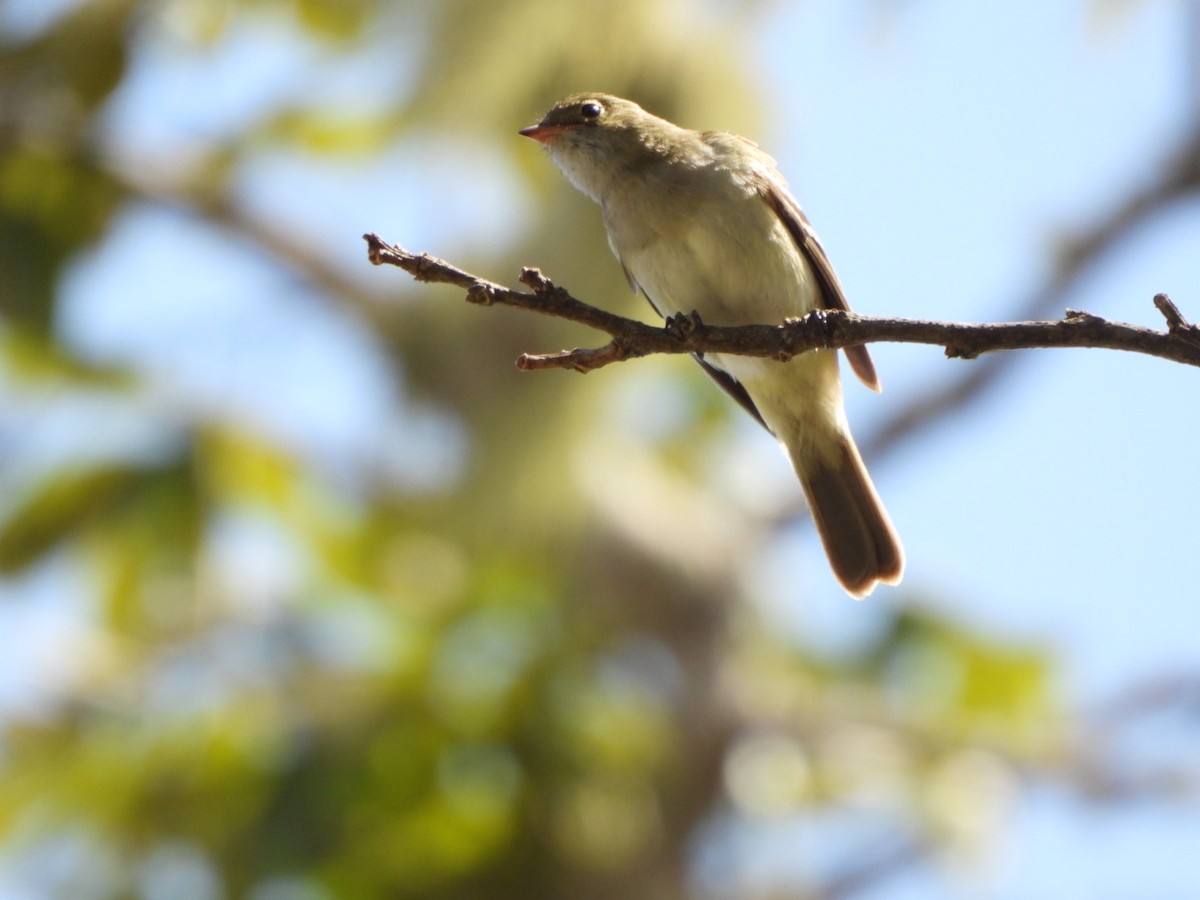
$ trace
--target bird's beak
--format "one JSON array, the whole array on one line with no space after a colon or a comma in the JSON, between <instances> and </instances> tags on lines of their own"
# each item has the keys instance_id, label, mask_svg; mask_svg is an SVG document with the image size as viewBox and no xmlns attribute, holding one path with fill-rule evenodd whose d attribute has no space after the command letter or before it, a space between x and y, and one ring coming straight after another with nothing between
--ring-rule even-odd
<instances>
[{"instance_id":1,"label":"bird's beak","mask_svg":"<svg viewBox=\"0 0 1200 900\"><path fill-rule=\"evenodd\" d=\"M538 124L521 129L518 134L531 138L541 143L546 144L556 136L566 130L569 126L560 124L554 125L550 125Z\"/></svg>"}]
</instances>

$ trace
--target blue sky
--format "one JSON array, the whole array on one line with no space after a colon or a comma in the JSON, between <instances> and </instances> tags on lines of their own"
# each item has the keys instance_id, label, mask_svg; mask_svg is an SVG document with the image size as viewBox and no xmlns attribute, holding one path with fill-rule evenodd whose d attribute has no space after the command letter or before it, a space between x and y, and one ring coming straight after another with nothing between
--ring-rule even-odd
<instances>
[{"instance_id":1,"label":"blue sky","mask_svg":"<svg viewBox=\"0 0 1200 900\"><path fill-rule=\"evenodd\" d=\"M762 33L761 81L777 113L762 142L773 151L826 244L856 308L866 313L952 320L1000 320L1052 266L1048 240L1089 225L1147 177L1188 121L1186 17L1181 3L1102 4L1081 2L986 4L939 2L899 4L883 28L871 29L861 5L818 1L781 8ZM1198 549L1200 381L1195 370L1123 353L1036 350L990 398L872 468L908 550L907 588L973 626L1046 644L1059 652L1069 696L1091 709L1124 687L1159 673L1195 672L1200 655L1195 564ZM934 892L920 874L876 893L878 897L1183 897L1200 891L1193 853L1200 844L1200 813L1194 803L1107 811L1040 788L1023 799L990 865ZM1061 303L1116 319L1162 327L1151 296L1168 291L1194 321L1200 317L1200 204L1195 199L1139 232L1085 278L1083 288ZM851 421L860 437L926 383L952 377L971 362L944 360L937 349L878 345L872 350L886 387L882 397L848 386ZM771 608L808 640L836 642L864 630L864 612L821 579L808 579ZM818 570L819 548L812 539L783 551L775 572ZM899 591L873 597L868 604L905 599Z\"/></svg>"},{"instance_id":2,"label":"blue sky","mask_svg":"<svg viewBox=\"0 0 1200 900\"><path fill-rule=\"evenodd\" d=\"M798 125L783 130L770 142L828 247L857 309L865 312L951 320L994 320L1011 316L1011 308L1052 266L1047 242L1103 217L1120 196L1145 180L1186 121L1186 56L1180 4L1148 3L1108 24L1090 21L1091 3L1003 5L911 3L876 40L864 40L862 18L833 3L801 4L767 32L763 79L777 99L801 85ZM987 402L945 424L927 439L875 464L879 485L907 542L910 586L946 597L969 618L1051 641L1064 649L1070 682L1091 702L1138 675L1193 662L1200 651L1200 631L1179 626L1193 618L1197 587L1185 561L1194 557L1200 484L1193 457L1198 424L1195 371L1145 358L1099 351L1036 351ZM1085 279L1085 289L1061 302L1112 318L1160 327L1151 297L1165 290L1198 319L1200 216L1195 202L1138 234ZM938 349L888 345L874 349L886 387L882 398L849 387L850 418L861 437L885 412L930 382L953 377L971 362L943 359Z\"/></svg>"},{"instance_id":3,"label":"blue sky","mask_svg":"<svg viewBox=\"0 0 1200 900\"><path fill-rule=\"evenodd\" d=\"M1048 240L1087 226L1151 172L1188 120L1183 4L1083 2L972 4L943 0L898 4L881 18L874 4L813 0L775 6L752 32L748 48L770 117L753 137L775 155L838 268L853 305L863 313L954 320L998 320L1052 268ZM834 647L873 626L881 606L921 598L983 629L1047 644L1060 655L1070 698L1092 707L1130 683L1168 670L1196 671L1200 653L1195 567L1200 481L1195 459L1200 420L1197 371L1146 358L1100 351L1036 351L990 398L871 467L907 547L906 587L851 604L827 575L814 537L806 531L777 542L759 574L765 611L810 643ZM460 445L454 422L405 399L367 336L308 302L260 260L169 211L145 208L128 213L108 244L82 262L67 283L63 331L82 351L101 358L134 359L160 376L143 406L149 419L179 403L231 402L270 416L258 425L329 459L346 452L387 461L401 479L450 479L461 459L439 449ZM396 277L366 270L357 236L367 227L404 227L403 242L453 259L496 243L538 211L511 171L483 154L461 152L431 164L424 145L365 167L314 170L299 158L273 158L245 174L245 191L264 212L322 216L320 238L346 244L346 269L365 279ZM1109 815L1040 789L1017 808L1009 839L981 880L938 884L916 877L885 896L1098 897L1113 883L1146 897L1178 897L1200 889L1186 849L1200 845L1200 817L1194 807ZM233 45L218 72L172 57L166 78L136 80L113 107L111 121L129 160L146 148L199 146L288 91L306 89L294 73L321 64L304 49L270 33ZM1200 319L1200 205L1193 201L1134 236L1061 305L1159 327L1151 297L1166 290L1192 319ZM59 599L35 612L16 604L0 611L0 654L28 679L0 681L0 706L26 707L35 685L67 678L49 653L64 637L87 643L71 624L80 611ZM880 397L847 383L849 416L860 438L927 385L959 375L971 362L944 359L938 348L879 345L873 351L886 388ZM109 409L33 415L26 440L60 446L71 427L90 430L98 453L157 452L133 415L118 427L96 430ZM771 486L792 491L791 473L778 452L747 422L739 454L764 464ZM437 192L467 171L474 186L438 220L417 222L421 191ZM70 571L44 571L1 589L58 599L75 593ZM384 61L378 54L329 76L347 87L391 64L402 80L403 53ZM214 343L189 340L198 327L210 336L255 334L253 351L236 336L224 343L221 368L196 354ZM203 254L210 264L178 281L183 242L190 260ZM421 434L398 459L397 432ZM266 360L278 368L269 384L255 378ZM720 15L726 4L706 4L694 14ZM128 278L135 251L142 277Z\"/></svg>"}]
</instances>

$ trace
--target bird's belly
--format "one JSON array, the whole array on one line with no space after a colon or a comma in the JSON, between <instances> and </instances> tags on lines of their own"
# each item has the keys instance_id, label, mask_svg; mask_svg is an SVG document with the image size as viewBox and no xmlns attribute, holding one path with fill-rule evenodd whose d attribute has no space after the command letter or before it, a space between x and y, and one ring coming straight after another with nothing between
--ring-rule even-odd
<instances>
[{"instance_id":1,"label":"bird's belly","mask_svg":"<svg viewBox=\"0 0 1200 900\"><path fill-rule=\"evenodd\" d=\"M820 304L819 289L809 266L787 232L763 204L762 216L744 217L748 221L713 221L708 219L684 223L637 246L617 249L623 263L663 316L696 311L705 322L712 325L779 324L785 317L801 315Z\"/></svg>"},{"instance_id":2,"label":"bird's belly","mask_svg":"<svg viewBox=\"0 0 1200 900\"><path fill-rule=\"evenodd\" d=\"M780 324L787 317L801 315L823 304L817 279L789 233L764 203L733 218L718 219L697 217L634 247L617 248L623 264L663 316L696 311L704 322L711 325ZM799 418L790 407L801 406L805 419L812 415L825 419L841 414L831 407L840 407L836 354L820 351L798 355L787 363L756 357L707 354L706 360L729 373L747 388L777 434L796 427L781 420Z\"/></svg>"}]
</instances>

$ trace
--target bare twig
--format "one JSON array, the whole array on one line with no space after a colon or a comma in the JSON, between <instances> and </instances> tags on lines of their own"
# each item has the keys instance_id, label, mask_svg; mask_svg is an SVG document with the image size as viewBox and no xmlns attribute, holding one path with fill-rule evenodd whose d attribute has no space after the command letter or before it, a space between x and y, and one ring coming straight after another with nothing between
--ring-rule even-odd
<instances>
[{"instance_id":1,"label":"bare twig","mask_svg":"<svg viewBox=\"0 0 1200 900\"><path fill-rule=\"evenodd\" d=\"M971 324L863 316L839 310L819 310L780 325L709 326L694 314L669 320L666 329L619 316L581 302L533 268L522 271L521 280L531 291L518 291L484 280L429 254L414 254L365 234L370 262L399 266L419 281L447 283L465 289L468 301L485 305L502 304L563 318L606 332L613 340L599 348L566 350L548 354L524 354L516 361L523 370L562 368L585 372L613 363L654 353L713 353L785 359L815 348L836 349L876 341L941 345L949 357L972 358L991 351L1033 348L1086 347L1136 352L1200 367L1200 332L1188 323L1164 294L1154 300L1169 322L1166 332L1110 321L1084 312L1069 310L1062 320L987 324Z\"/></svg>"},{"instance_id":2,"label":"bare twig","mask_svg":"<svg viewBox=\"0 0 1200 900\"><path fill-rule=\"evenodd\" d=\"M319 246L302 239L300 229L291 229L257 216L238 202L230 191L199 186L186 178L158 177L130 166L107 165L99 168L87 158L79 158L76 165L90 165L133 198L183 211L235 236L317 291L334 298L373 325L378 334L386 339L395 332L396 305L384 302L387 298L351 278L334 259Z\"/></svg>"},{"instance_id":3,"label":"bare twig","mask_svg":"<svg viewBox=\"0 0 1200 900\"><path fill-rule=\"evenodd\" d=\"M1025 297L1016 301L1011 308L1014 319L1037 319L1050 314L1076 292L1093 265L1115 250L1123 241L1170 206L1200 191L1200 118L1177 144L1165 151L1155 177L1136 188L1114 205L1110 212L1065 242L1055 272ZM1018 356L998 356L983 360L954 380L940 381L901 409L892 413L876 430L859 441L860 450L868 460L924 431L928 426L985 395L1003 382L1008 369L1022 359Z\"/></svg>"},{"instance_id":4,"label":"bare twig","mask_svg":"<svg viewBox=\"0 0 1200 900\"><path fill-rule=\"evenodd\" d=\"M1164 294L1157 294L1154 298L1154 304L1167 320L1169 333L1190 343L1200 346L1200 327L1189 323L1182 315L1175 304Z\"/></svg>"}]
</instances>

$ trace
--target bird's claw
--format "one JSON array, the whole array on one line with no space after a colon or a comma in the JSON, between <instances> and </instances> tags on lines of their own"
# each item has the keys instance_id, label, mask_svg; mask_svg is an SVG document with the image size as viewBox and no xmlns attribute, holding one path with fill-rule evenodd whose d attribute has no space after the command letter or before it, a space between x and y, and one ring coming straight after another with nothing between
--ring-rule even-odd
<instances>
[{"instance_id":1,"label":"bird's claw","mask_svg":"<svg viewBox=\"0 0 1200 900\"><path fill-rule=\"evenodd\" d=\"M832 340L831 318L830 310L819 306L802 316L785 318L784 325L801 325L806 329L814 329L820 334L822 345L828 350Z\"/></svg>"},{"instance_id":2,"label":"bird's claw","mask_svg":"<svg viewBox=\"0 0 1200 900\"><path fill-rule=\"evenodd\" d=\"M674 337L681 339L687 338L703 324L698 311L693 310L688 313L678 312L666 318L664 326L665 330Z\"/></svg>"}]
</instances>

